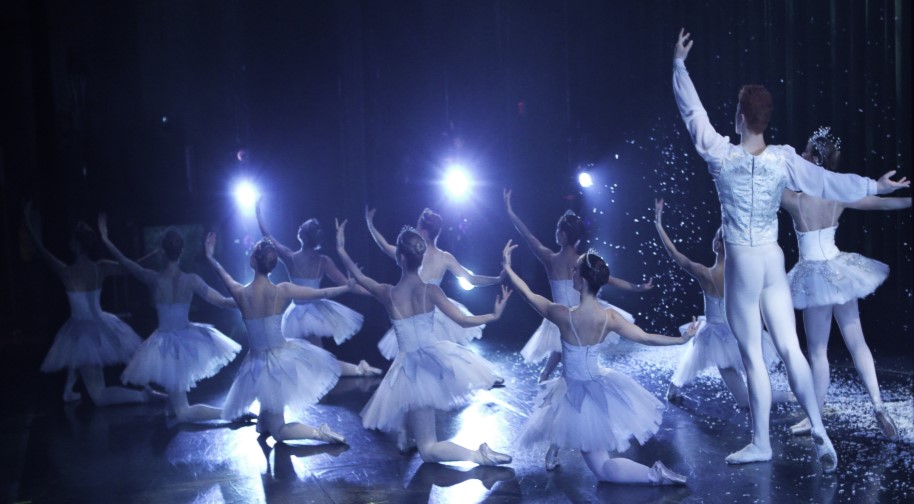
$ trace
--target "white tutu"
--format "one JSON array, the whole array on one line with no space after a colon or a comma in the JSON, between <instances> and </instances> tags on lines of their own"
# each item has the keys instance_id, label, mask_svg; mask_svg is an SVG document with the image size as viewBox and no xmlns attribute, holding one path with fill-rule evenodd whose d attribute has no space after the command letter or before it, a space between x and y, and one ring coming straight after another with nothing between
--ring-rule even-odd
<instances>
[{"instance_id":1,"label":"white tutu","mask_svg":"<svg viewBox=\"0 0 914 504\"><path fill-rule=\"evenodd\" d=\"M41 366L41 371L47 373L86 366L107 366L128 362L143 341L128 325L112 314L100 310L99 303L100 290L83 292L67 292L70 303L72 315L59 330L51 347Z\"/></svg>"},{"instance_id":2,"label":"white tutu","mask_svg":"<svg viewBox=\"0 0 914 504\"><path fill-rule=\"evenodd\" d=\"M560 377L544 383L536 399L536 409L529 418L517 441L521 446L531 446L539 443L554 444L560 448L587 451L606 450L610 452L622 452L628 449L633 439L642 445L657 432L662 421L663 403L629 377L612 369L602 369L598 378L583 381Z\"/></svg>"},{"instance_id":3,"label":"white tutu","mask_svg":"<svg viewBox=\"0 0 914 504\"><path fill-rule=\"evenodd\" d=\"M691 382L705 369L733 368L746 375L737 341L726 322L708 322L705 317L698 317L699 328L693 339L688 342L671 380L672 385L681 387ZM762 331L762 352L766 366L770 367L779 362L779 358L770 335L767 331ZM679 327L680 334L685 334L691 323Z\"/></svg>"},{"instance_id":4,"label":"white tutu","mask_svg":"<svg viewBox=\"0 0 914 504\"><path fill-rule=\"evenodd\" d=\"M800 310L811 307L843 304L854 299L863 298L873 293L887 278L889 271L889 266L883 263L855 253L839 252L836 256L828 260L802 260L789 271L788 276L794 308Z\"/></svg>"},{"instance_id":5,"label":"white tutu","mask_svg":"<svg viewBox=\"0 0 914 504\"><path fill-rule=\"evenodd\" d=\"M363 322L363 316L357 312L335 301L323 299L300 304L295 303L289 306L282 317L282 334L287 338L294 338L301 339L309 336L326 337L333 337L337 344L341 344L352 337L361 329Z\"/></svg>"},{"instance_id":6,"label":"white tutu","mask_svg":"<svg viewBox=\"0 0 914 504\"><path fill-rule=\"evenodd\" d=\"M261 409L281 413L288 407L294 412L300 413L323 397L337 383L340 373L338 361L332 354L305 341L284 339L280 334L280 314L259 319L245 320L251 343L251 349L245 357L227 396L222 415L226 419L235 419L245 414L254 400L259 401Z\"/></svg>"},{"instance_id":7,"label":"white tutu","mask_svg":"<svg viewBox=\"0 0 914 504\"><path fill-rule=\"evenodd\" d=\"M525 345L520 352L526 363L535 363L546 359L553 353L562 353L561 333L558 326L545 318ZM629 313L622 309L598 299L599 304L604 308L608 307L612 308L629 322L634 323L634 317ZM619 337L614 333L610 333L606 339L613 339Z\"/></svg>"},{"instance_id":8,"label":"white tutu","mask_svg":"<svg viewBox=\"0 0 914 504\"><path fill-rule=\"evenodd\" d=\"M436 307L434 308L435 334L439 339L465 345L475 339L481 339L485 325L466 328L460 326ZM377 345L380 352L386 359L391 360L395 358L399 351L395 332L393 325L384 335ZM469 316L473 315L464 305L452 299L448 298L462 313Z\"/></svg>"},{"instance_id":9,"label":"white tutu","mask_svg":"<svg viewBox=\"0 0 914 504\"><path fill-rule=\"evenodd\" d=\"M405 319L393 321L401 339L400 343L407 346L396 357L374 394L361 412L363 427L392 432L403 430L407 411L428 408L447 411L465 404L476 390L489 389L494 385L497 377L487 361L466 348L449 341L434 341L435 335L430 332L433 326L433 311ZM403 344L403 338L409 338L408 344ZM404 335L405 330L411 334Z\"/></svg>"},{"instance_id":10,"label":"white tutu","mask_svg":"<svg viewBox=\"0 0 914 504\"><path fill-rule=\"evenodd\" d=\"M133 357L121 377L123 382L141 386L153 383L158 384L168 391L188 391L195 386L198 381L212 376L233 359L241 349L240 345L210 325L191 323L186 328L174 330L158 330L145 340Z\"/></svg>"}]
</instances>

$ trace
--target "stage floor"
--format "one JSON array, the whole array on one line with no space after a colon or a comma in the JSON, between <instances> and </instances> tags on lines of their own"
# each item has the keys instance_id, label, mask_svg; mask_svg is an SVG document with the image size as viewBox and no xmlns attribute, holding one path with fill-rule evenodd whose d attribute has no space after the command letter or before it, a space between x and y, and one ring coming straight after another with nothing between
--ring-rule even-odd
<instances>
[{"instance_id":1,"label":"stage floor","mask_svg":"<svg viewBox=\"0 0 914 504\"><path fill-rule=\"evenodd\" d=\"M39 355L18 355L7 348L2 357L4 366L0 489L8 502L312 502L329 503L406 502L914 502L914 435L910 361L876 356L884 399L900 430L899 439L887 440L877 429L871 406L853 369L846 364L835 365L825 420L841 461L836 475L821 475L809 437L791 437L786 428L802 417L797 404L774 405L771 420L773 460L767 463L728 467L723 457L748 442L748 411L737 408L718 377L709 374L685 390L687 397L682 406L668 405L660 432L645 445L631 448L622 455L648 465L659 459L690 478L686 487L655 487L598 483L577 452L561 452L561 466L551 473L543 469L543 451L522 451L512 444L534 402L538 368L524 364L497 341L482 341L473 347L500 367L507 386L478 394L475 401L460 411L439 415L439 436L473 448L486 441L495 449L515 455L510 466L483 468L465 465L423 464L416 451L400 455L392 436L363 430L358 414L380 379L346 378L303 420L314 425L326 422L347 437L348 445L309 444L285 445L259 439L253 425L174 425L163 404L96 408L88 400L66 405L59 400L63 377L38 374ZM681 348L627 345L606 356L607 363L632 376L661 399ZM221 404L237 363L193 391L191 400ZM786 388L782 371L772 377L775 388Z\"/></svg>"}]
</instances>

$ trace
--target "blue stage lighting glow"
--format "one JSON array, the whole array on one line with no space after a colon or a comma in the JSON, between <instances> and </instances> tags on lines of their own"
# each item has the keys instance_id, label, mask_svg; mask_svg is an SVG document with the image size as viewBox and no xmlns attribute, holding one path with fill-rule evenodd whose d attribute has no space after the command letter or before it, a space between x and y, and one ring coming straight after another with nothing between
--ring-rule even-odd
<instances>
[{"instance_id":1,"label":"blue stage lighting glow","mask_svg":"<svg viewBox=\"0 0 914 504\"><path fill-rule=\"evenodd\" d=\"M236 183L233 192L236 203L241 209L247 211L253 209L259 196L259 190L249 181L243 180Z\"/></svg>"},{"instance_id":2,"label":"blue stage lighting glow","mask_svg":"<svg viewBox=\"0 0 914 504\"><path fill-rule=\"evenodd\" d=\"M589 172L583 171L578 174L578 181L579 185L583 188L587 188L593 186L593 180Z\"/></svg>"},{"instance_id":3,"label":"blue stage lighting glow","mask_svg":"<svg viewBox=\"0 0 914 504\"><path fill-rule=\"evenodd\" d=\"M455 198L462 198L468 195L472 183L469 175L465 168L456 164L448 167L443 183L448 194Z\"/></svg>"},{"instance_id":4,"label":"blue stage lighting glow","mask_svg":"<svg viewBox=\"0 0 914 504\"><path fill-rule=\"evenodd\" d=\"M462 277L458 277L458 283L463 290L468 291L472 290L475 288L474 287L466 278Z\"/></svg>"}]
</instances>

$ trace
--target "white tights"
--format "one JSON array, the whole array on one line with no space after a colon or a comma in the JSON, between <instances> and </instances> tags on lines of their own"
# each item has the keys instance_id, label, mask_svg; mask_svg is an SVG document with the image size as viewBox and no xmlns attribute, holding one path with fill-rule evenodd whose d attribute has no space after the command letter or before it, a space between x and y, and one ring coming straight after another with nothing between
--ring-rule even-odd
<instances>
[{"instance_id":1,"label":"white tights","mask_svg":"<svg viewBox=\"0 0 914 504\"><path fill-rule=\"evenodd\" d=\"M340 376L345 377L353 377L364 376L364 374L358 365L343 361L337 360L340 367ZM303 339L320 348L323 348L323 338L316 336L308 336Z\"/></svg>"},{"instance_id":2,"label":"white tights","mask_svg":"<svg viewBox=\"0 0 914 504\"><path fill-rule=\"evenodd\" d=\"M830 368L827 355L827 348L831 326L832 316L836 320L846 345L852 356L855 366L874 405L878 409L882 404L873 358L864 338L856 299L843 304L808 308L803 311L803 319L817 400L820 409L824 405L830 381Z\"/></svg>"},{"instance_id":3,"label":"white tights","mask_svg":"<svg viewBox=\"0 0 914 504\"><path fill-rule=\"evenodd\" d=\"M648 475L650 468L626 458L612 458L606 450L601 451L582 452L586 464L597 477L602 481L617 483L651 483Z\"/></svg>"},{"instance_id":4,"label":"white tights","mask_svg":"<svg viewBox=\"0 0 914 504\"><path fill-rule=\"evenodd\" d=\"M409 412L408 417L409 428L415 440L421 458L425 462L468 461L483 465L485 461L478 450L471 450L449 441L438 441L436 432L435 409L424 408L426 409L413 410Z\"/></svg>"},{"instance_id":5,"label":"white tights","mask_svg":"<svg viewBox=\"0 0 914 504\"><path fill-rule=\"evenodd\" d=\"M183 391L168 391L168 397L176 416L177 420L181 422L191 422L221 419L222 409L203 404L198 404L190 405L187 397L187 393Z\"/></svg>"},{"instance_id":6,"label":"white tights","mask_svg":"<svg viewBox=\"0 0 914 504\"><path fill-rule=\"evenodd\" d=\"M746 372L752 425L752 446L756 452L770 453L769 422L771 403L771 386L762 353L761 336L763 319L767 326L777 350L786 366L788 381L799 402L809 417L813 432L821 436L825 435L810 368L799 346L795 323L795 317L781 249L776 243L754 247L728 244L726 248L725 302L727 317L738 343Z\"/></svg>"},{"instance_id":7,"label":"white tights","mask_svg":"<svg viewBox=\"0 0 914 504\"><path fill-rule=\"evenodd\" d=\"M104 377L103 368L99 366L88 366L79 368L78 372L93 402L98 406L104 406L121 404L140 403L148 401L148 397L145 392L117 386L106 386ZM68 386L72 387L72 383L75 383L76 373L68 373L68 378L67 382Z\"/></svg>"}]
</instances>

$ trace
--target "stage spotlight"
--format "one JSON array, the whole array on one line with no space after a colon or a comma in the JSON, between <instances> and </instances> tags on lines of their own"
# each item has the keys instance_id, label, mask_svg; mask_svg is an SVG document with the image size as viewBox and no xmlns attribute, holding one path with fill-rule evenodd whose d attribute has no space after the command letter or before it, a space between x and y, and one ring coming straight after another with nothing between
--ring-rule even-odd
<instances>
[{"instance_id":1,"label":"stage spotlight","mask_svg":"<svg viewBox=\"0 0 914 504\"><path fill-rule=\"evenodd\" d=\"M250 181L244 180L236 183L233 192L236 203L242 210L247 211L253 210L260 193Z\"/></svg>"},{"instance_id":2,"label":"stage spotlight","mask_svg":"<svg viewBox=\"0 0 914 504\"><path fill-rule=\"evenodd\" d=\"M458 283L461 288L466 291L470 291L474 289L474 287L466 278L462 277L458 277Z\"/></svg>"},{"instance_id":3,"label":"stage spotlight","mask_svg":"<svg viewBox=\"0 0 914 504\"><path fill-rule=\"evenodd\" d=\"M578 181L579 185L583 188L587 188L593 186L593 180L589 172L583 171L578 174Z\"/></svg>"},{"instance_id":4,"label":"stage spotlight","mask_svg":"<svg viewBox=\"0 0 914 504\"><path fill-rule=\"evenodd\" d=\"M467 195L472 184L470 177L464 167L455 164L448 167L443 183L447 192L451 197L458 198L462 198Z\"/></svg>"}]
</instances>

